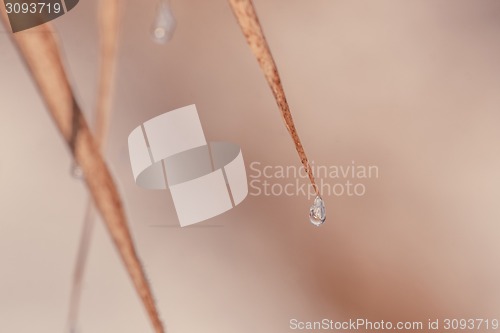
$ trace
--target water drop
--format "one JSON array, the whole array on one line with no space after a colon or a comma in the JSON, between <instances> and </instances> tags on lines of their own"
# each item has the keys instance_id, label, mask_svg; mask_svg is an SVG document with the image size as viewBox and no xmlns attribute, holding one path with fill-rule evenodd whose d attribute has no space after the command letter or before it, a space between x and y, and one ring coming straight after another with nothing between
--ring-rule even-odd
<instances>
[{"instance_id":1,"label":"water drop","mask_svg":"<svg viewBox=\"0 0 500 333\"><path fill-rule=\"evenodd\" d=\"M164 44L172 38L174 31L176 27L176 22L170 7L169 0L160 0L156 12L156 16L152 30L152 37L155 42L159 44Z\"/></svg>"},{"instance_id":2,"label":"water drop","mask_svg":"<svg viewBox=\"0 0 500 333\"><path fill-rule=\"evenodd\" d=\"M318 195L315 199L312 206L310 208L309 218L311 223L316 226L319 226L325 222L326 218L326 211L323 199Z\"/></svg>"},{"instance_id":3,"label":"water drop","mask_svg":"<svg viewBox=\"0 0 500 333\"><path fill-rule=\"evenodd\" d=\"M82 179L84 178L83 171L79 165L75 162L73 162L71 166L71 168L70 172L72 177L76 179Z\"/></svg>"}]
</instances>

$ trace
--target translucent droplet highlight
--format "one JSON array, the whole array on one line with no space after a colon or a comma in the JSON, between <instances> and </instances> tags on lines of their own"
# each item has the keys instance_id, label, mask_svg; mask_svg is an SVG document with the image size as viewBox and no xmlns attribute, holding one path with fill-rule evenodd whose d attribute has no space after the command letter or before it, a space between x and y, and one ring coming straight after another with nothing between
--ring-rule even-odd
<instances>
[{"instance_id":1,"label":"translucent droplet highlight","mask_svg":"<svg viewBox=\"0 0 500 333\"><path fill-rule=\"evenodd\" d=\"M76 179L82 179L84 178L83 171L79 165L75 162L73 163L72 163L70 171L71 176Z\"/></svg>"},{"instance_id":2,"label":"translucent droplet highlight","mask_svg":"<svg viewBox=\"0 0 500 333\"><path fill-rule=\"evenodd\" d=\"M172 37L174 33L176 26L176 22L174 17L168 0L160 0L157 8L155 20L153 25L151 34L154 41L159 44L164 44L168 42Z\"/></svg>"},{"instance_id":3,"label":"translucent droplet highlight","mask_svg":"<svg viewBox=\"0 0 500 333\"><path fill-rule=\"evenodd\" d=\"M326 211L323 199L319 196L316 196L312 206L311 205L309 215L310 221L311 223L316 226L320 226L321 225L325 222L326 218Z\"/></svg>"}]
</instances>

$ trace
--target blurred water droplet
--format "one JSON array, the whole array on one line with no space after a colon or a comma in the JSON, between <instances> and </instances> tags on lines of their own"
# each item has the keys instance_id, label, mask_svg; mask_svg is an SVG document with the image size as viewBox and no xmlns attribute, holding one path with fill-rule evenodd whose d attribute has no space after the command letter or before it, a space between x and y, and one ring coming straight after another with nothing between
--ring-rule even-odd
<instances>
[{"instance_id":1,"label":"blurred water droplet","mask_svg":"<svg viewBox=\"0 0 500 333\"><path fill-rule=\"evenodd\" d=\"M172 37L174 33L176 26L176 22L170 7L169 0L160 0L160 1L157 7L155 21L152 30L152 37L155 42L159 44L164 44L169 41Z\"/></svg>"},{"instance_id":2,"label":"blurred water droplet","mask_svg":"<svg viewBox=\"0 0 500 333\"><path fill-rule=\"evenodd\" d=\"M310 208L310 214L309 212L310 221L313 225L318 226L319 226L325 222L326 218L326 211L323 199L319 196L316 196L312 206Z\"/></svg>"},{"instance_id":3,"label":"blurred water droplet","mask_svg":"<svg viewBox=\"0 0 500 333\"><path fill-rule=\"evenodd\" d=\"M83 171L79 165L75 162L73 163L72 163L70 172L72 177L76 179L82 179L84 178Z\"/></svg>"}]
</instances>

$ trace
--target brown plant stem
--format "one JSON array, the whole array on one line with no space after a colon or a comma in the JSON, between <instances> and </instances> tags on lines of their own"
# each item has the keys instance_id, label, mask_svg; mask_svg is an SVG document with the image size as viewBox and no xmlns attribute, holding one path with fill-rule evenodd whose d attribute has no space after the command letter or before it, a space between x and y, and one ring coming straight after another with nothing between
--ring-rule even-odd
<instances>
[{"instance_id":1,"label":"brown plant stem","mask_svg":"<svg viewBox=\"0 0 500 333\"><path fill-rule=\"evenodd\" d=\"M67 332L72 333L77 331L78 317L83 286L83 280L88 254L90 250L91 239L96 217L96 212L95 207L91 198L88 198L80 239L73 275L73 280L70 295L69 308L67 320Z\"/></svg>"},{"instance_id":2,"label":"brown plant stem","mask_svg":"<svg viewBox=\"0 0 500 333\"><path fill-rule=\"evenodd\" d=\"M98 13L101 56L100 59L100 67L99 84L95 124L95 138L98 145L103 150L109 126L109 120L111 112L111 108L113 93L117 54L118 54L118 46L121 10L120 8L123 1L117 0L100 0Z\"/></svg>"},{"instance_id":3,"label":"brown plant stem","mask_svg":"<svg viewBox=\"0 0 500 333\"><path fill-rule=\"evenodd\" d=\"M121 199L108 168L101 155L97 145L82 114L66 75L60 54L59 47L50 23L11 35L25 63L27 68L42 96L47 108L75 159L82 170L88 187L97 208L101 214L116 247L149 316L151 322L156 332L163 333L164 329L158 313L150 287L136 251L128 226ZM8 21L5 11L0 9L6 27Z\"/></svg>"},{"instance_id":4,"label":"brown plant stem","mask_svg":"<svg viewBox=\"0 0 500 333\"><path fill-rule=\"evenodd\" d=\"M315 191L316 195L320 194L308 159L296 129L281 81L278 70L266 39L256 13L252 0L229 0L233 12L250 47L260 66L276 100L287 129L294 143L302 164L307 172L310 181Z\"/></svg>"},{"instance_id":5,"label":"brown plant stem","mask_svg":"<svg viewBox=\"0 0 500 333\"><path fill-rule=\"evenodd\" d=\"M100 60L99 79L97 103L94 116L94 138L99 149L103 153L109 127L109 120L111 111L114 82L114 77L118 47L120 24L121 0L100 0L98 6L98 13L100 44ZM96 217L96 212L94 204L91 197L89 197L86 208L75 265L69 304L69 308L67 322L68 331L72 332L76 330L83 286L83 282L88 254L90 250L92 237Z\"/></svg>"}]
</instances>

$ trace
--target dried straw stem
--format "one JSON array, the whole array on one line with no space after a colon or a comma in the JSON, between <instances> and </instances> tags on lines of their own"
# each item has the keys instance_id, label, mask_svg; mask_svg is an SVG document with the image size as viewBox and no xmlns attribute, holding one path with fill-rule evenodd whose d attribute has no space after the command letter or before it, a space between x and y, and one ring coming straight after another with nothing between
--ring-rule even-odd
<instances>
[{"instance_id":1,"label":"dried straw stem","mask_svg":"<svg viewBox=\"0 0 500 333\"><path fill-rule=\"evenodd\" d=\"M98 18L99 23L100 49L101 52L97 103L95 111L94 124L94 137L96 144L102 153L104 151L108 129L112 105L112 101L118 44L120 27L121 5L122 1L118 0L101 0L99 3ZM72 332L76 331L79 309L81 301L82 290L86 264L91 245L91 241L96 217L96 209L91 197L89 197L86 208L74 270L74 274L69 304L69 308L67 322L68 331Z\"/></svg>"},{"instance_id":2,"label":"dried straw stem","mask_svg":"<svg viewBox=\"0 0 500 333\"><path fill-rule=\"evenodd\" d=\"M96 111L95 128L95 141L102 150L105 144L110 116L114 84L113 84L115 75L116 61L118 50L118 42L119 38L121 6L122 1L118 0L101 0L99 3L99 26L101 55L100 60L100 64L99 87Z\"/></svg>"},{"instance_id":3,"label":"dried straw stem","mask_svg":"<svg viewBox=\"0 0 500 333\"><path fill-rule=\"evenodd\" d=\"M317 195L319 195L319 191L308 159L296 129L281 81L278 70L259 21L252 0L229 0L230 4L245 37L262 70L276 100L287 129L293 140L302 164L307 172L310 181Z\"/></svg>"},{"instance_id":4,"label":"dried straw stem","mask_svg":"<svg viewBox=\"0 0 500 333\"><path fill-rule=\"evenodd\" d=\"M87 204L80 239L73 275L73 281L71 289L69 304L69 308L67 320L67 332L77 332L79 308L80 307L83 284L83 280L88 254L90 250L91 239L96 217L96 210L91 197L89 198Z\"/></svg>"},{"instance_id":5,"label":"dried straw stem","mask_svg":"<svg viewBox=\"0 0 500 333\"><path fill-rule=\"evenodd\" d=\"M135 249L119 194L109 171L90 132L87 124L76 101L65 72L56 39L50 23L13 35L13 39L22 57L44 100L47 107L76 161L82 169L88 187L96 205L103 218L125 266L144 305L156 332L163 333L164 329L155 304L151 289ZM2 16L6 24L7 16L2 8Z\"/></svg>"}]
</instances>

